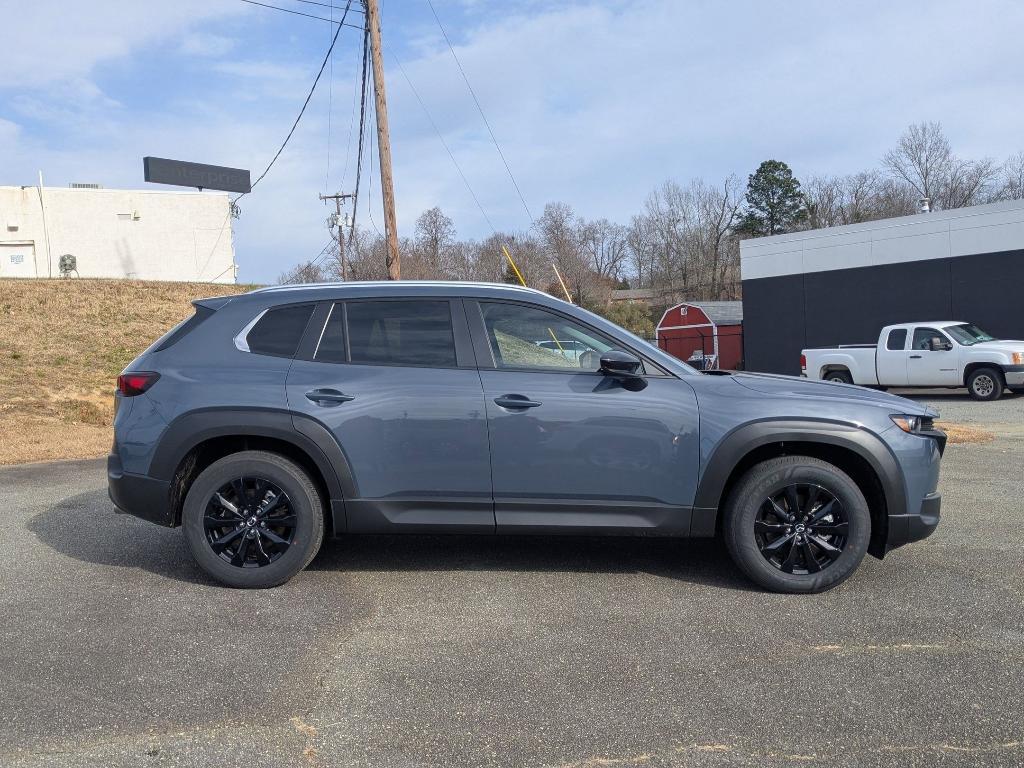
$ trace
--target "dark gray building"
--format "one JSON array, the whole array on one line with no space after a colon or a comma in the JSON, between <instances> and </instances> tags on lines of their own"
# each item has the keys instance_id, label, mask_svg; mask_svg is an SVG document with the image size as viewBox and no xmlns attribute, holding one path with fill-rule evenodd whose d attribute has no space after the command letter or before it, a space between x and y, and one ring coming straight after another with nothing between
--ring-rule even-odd
<instances>
[{"instance_id":1,"label":"dark gray building","mask_svg":"<svg viewBox=\"0 0 1024 768\"><path fill-rule=\"evenodd\" d=\"M998 337L1024 339L1024 311L1021 307L1024 278L1024 202L1019 200L747 240L741 243L745 362L748 370L798 374L800 349L807 347L875 342L881 328L886 324L927 320L960 320L974 323Z\"/></svg>"}]
</instances>

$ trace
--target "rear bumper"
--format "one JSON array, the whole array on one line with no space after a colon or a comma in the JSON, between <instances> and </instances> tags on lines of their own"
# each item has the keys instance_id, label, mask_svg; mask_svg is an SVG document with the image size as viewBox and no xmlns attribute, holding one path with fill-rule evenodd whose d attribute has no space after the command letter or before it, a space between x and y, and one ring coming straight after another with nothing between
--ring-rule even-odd
<instances>
[{"instance_id":1,"label":"rear bumper","mask_svg":"<svg viewBox=\"0 0 1024 768\"><path fill-rule=\"evenodd\" d=\"M107 468L109 496L117 510L157 524L170 527L174 525L169 498L170 483L146 476L124 472L119 457L115 452L108 456Z\"/></svg>"},{"instance_id":2,"label":"rear bumper","mask_svg":"<svg viewBox=\"0 0 1024 768\"><path fill-rule=\"evenodd\" d=\"M926 495L921 503L919 512L915 514L889 515L888 520L888 538L886 544L886 551L891 550L909 543L927 538L934 532L940 522L941 494L936 492Z\"/></svg>"},{"instance_id":3,"label":"rear bumper","mask_svg":"<svg viewBox=\"0 0 1024 768\"><path fill-rule=\"evenodd\" d=\"M1020 387L1024 386L1024 365L1002 365L1005 381L1007 386L1012 387Z\"/></svg>"}]
</instances>

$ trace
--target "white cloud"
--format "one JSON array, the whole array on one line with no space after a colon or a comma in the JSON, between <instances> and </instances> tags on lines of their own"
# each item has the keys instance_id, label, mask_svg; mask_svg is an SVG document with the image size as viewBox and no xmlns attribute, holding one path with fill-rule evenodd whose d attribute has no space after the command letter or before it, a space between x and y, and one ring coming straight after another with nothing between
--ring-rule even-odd
<instances>
[{"instance_id":1,"label":"white cloud","mask_svg":"<svg viewBox=\"0 0 1024 768\"><path fill-rule=\"evenodd\" d=\"M221 57L234 49L237 41L232 38L220 35L201 33L189 33L184 36L179 47L179 52L187 56L210 57Z\"/></svg>"},{"instance_id":2,"label":"white cloud","mask_svg":"<svg viewBox=\"0 0 1024 768\"><path fill-rule=\"evenodd\" d=\"M851 172L875 165L910 121L941 120L956 150L968 156L1004 156L1024 149L1024 107L1018 92L1024 69L1015 38L1024 21L1024 5L1012 2L932 2L926 14L909 4L878 4L851 9L821 2L700 4L660 0L595 3L474 5L468 26L447 29L535 216L549 200L566 200L585 215L627 221L651 189L666 178L743 176L768 156L788 161L799 174ZM0 98L0 183L34 183L35 169L44 168L49 183L88 180L127 188L141 185L141 156L152 154L263 170L291 124L321 60L289 39L273 53L252 47L241 29L230 31L238 46L200 58L206 75L187 98L135 109L128 95L102 93L93 85L96 66L119 60L129 67L155 45L200 53L217 48L203 43L214 14L236 12L243 3L182 2L138 5L110 1L28 10L0 31L11 65L0 71L0 89L18 87L17 98ZM244 198L235 242L244 280L272 279L300 258L315 255L326 241L325 210L315 195L323 190L327 151L326 80L281 159L253 195ZM388 47L397 52L496 227L507 230L527 226L526 216L437 27L385 15ZM389 54L386 64L400 230L408 234L421 210L440 204L467 237L489 234L482 217ZM354 31L335 59L332 131L332 187L340 182L357 68ZM381 223L377 180L370 181L368 157L359 219L368 224L365 203L372 203L377 224ZM62 141L49 141L27 129L33 120L72 126ZM355 161L351 159L346 187L350 191ZM244 48L245 59L222 58Z\"/></svg>"}]
</instances>

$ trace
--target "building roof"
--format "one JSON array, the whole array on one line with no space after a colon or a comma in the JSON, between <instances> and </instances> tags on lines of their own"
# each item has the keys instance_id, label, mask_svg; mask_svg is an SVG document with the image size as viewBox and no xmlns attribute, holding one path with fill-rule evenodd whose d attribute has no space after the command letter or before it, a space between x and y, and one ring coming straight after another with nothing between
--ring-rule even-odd
<instances>
[{"instance_id":1,"label":"building roof","mask_svg":"<svg viewBox=\"0 0 1024 768\"><path fill-rule=\"evenodd\" d=\"M743 313L742 301L704 301L702 302L684 302L675 306L666 311L659 325L664 321L664 317L675 308L684 306L698 308L707 316L710 321L716 325L742 325Z\"/></svg>"},{"instance_id":2,"label":"building roof","mask_svg":"<svg viewBox=\"0 0 1024 768\"><path fill-rule=\"evenodd\" d=\"M961 256L1024 249L1024 199L968 207L742 240L740 244L742 280L746 280Z\"/></svg>"},{"instance_id":3,"label":"building roof","mask_svg":"<svg viewBox=\"0 0 1024 768\"><path fill-rule=\"evenodd\" d=\"M655 298L658 294L657 290L650 288L638 288L634 289L615 289L611 291L611 301L647 301Z\"/></svg>"}]
</instances>

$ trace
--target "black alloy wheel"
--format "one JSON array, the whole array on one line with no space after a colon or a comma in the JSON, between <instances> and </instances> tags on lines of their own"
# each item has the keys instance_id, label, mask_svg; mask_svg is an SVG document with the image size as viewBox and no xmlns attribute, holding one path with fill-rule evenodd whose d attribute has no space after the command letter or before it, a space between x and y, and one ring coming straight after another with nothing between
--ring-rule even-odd
<instances>
[{"instance_id":1,"label":"black alloy wheel","mask_svg":"<svg viewBox=\"0 0 1024 768\"><path fill-rule=\"evenodd\" d=\"M849 524L843 505L831 492L816 484L795 483L782 488L765 499L755 518L754 533L759 550L772 566L788 574L808 574L817 573L829 567L841 555L847 539Z\"/></svg>"},{"instance_id":2,"label":"black alloy wheel","mask_svg":"<svg viewBox=\"0 0 1024 768\"><path fill-rule=\"evenodd\" d=\"M289 497L281 488L269 480L261 477L239 477L224 484L213 493L207 504L203 520L207 542L218 557L236 567L256 568L272 564L285 553L294 540L298 520L293 511Z\"/></svg>"}]
</instances>

